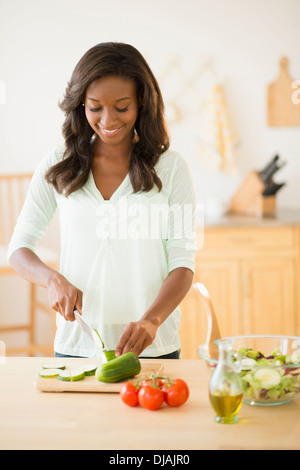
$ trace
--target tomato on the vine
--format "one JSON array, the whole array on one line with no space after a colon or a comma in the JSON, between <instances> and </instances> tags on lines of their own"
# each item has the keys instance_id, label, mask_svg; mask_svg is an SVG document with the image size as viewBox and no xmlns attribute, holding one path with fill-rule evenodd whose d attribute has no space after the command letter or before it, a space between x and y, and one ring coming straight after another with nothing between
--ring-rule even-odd
<instances>
[{"instance_id":1,"label":"tomato on the vine","mask_svg":"<svg viewBox=\"0 0 300 470\"><path fill-rule=\"evenodd\" d=\"M158 377L154 376L155 377L145 378L140 381L140 387L148 385L156 387L161 388L167 383L167 380L166 379L162 377Z\"/></svg>"},{"instance_id":2,"label":"tomato on the vine","mask_svg":"<svg viewBox=\"0 0 300 470\"><path fill-rule=\"evenodd\" d=\"M122 385L122 386L120 390L120 395L123 402L129 406L133 407L138 405L138 393L139 389L136 385L131 382L127 382Z\"/></svg>"},{"instance_id":3,"label":"tomato on the vine","mask_svg":"<svg viewBox=\"0 0 300 470\"><path fill-rule=\"evenodd\" d=\"M162 390L160 388L149 385L145 384L147 385L142 386L139 391L138 394L138 401L141 406L147 409L151 410L155 410L159 409L162 405L164 401L164 394Z\"/></svg>"},{"instance_id":4,"label":"tomato on the vine","mask_svg":"<svg viewBox=\"0 0 300 470\"><path fill-rule=\"evenodd\" d=\"M165 384L162 388L164 395L164 400L169 406L174 407L180 406L186 402L189 396L189 389L185 381L181 379L176 379L171 381L171 385Z\"/></svg>"},{"instance_id":5,"label":"tomato on the vine","mask_svg":"<svg viewBox=\"0 0 300 470\"><path fill-rule=\"evenodd\" d=\"M150 410L155 410L160 409L164 402L171 407L177 407L185 403L189 396L189 388L184 380L180 379L171 380L170 378L153 375L151 377L140 379L136 382L127 382L123 384L120 390L120 395L124 403L133 407L139 404L143 407Z\"/></svg>"}]
</instances>

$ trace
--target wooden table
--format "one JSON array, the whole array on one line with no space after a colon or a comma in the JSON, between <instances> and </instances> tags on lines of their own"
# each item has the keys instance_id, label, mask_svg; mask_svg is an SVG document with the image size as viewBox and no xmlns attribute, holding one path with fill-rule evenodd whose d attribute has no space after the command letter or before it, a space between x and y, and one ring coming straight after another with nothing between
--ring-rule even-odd
<instances>
[{"instance_id":1,"label":"wooden table","mask_svg":"<svg viewBox=\"0 0 300 470\"><path fill-rule=\"evenodd\" d=\"M190 388L190 396L188 402L180 408L172 408L165 405L158 411L149 411L140 407L132 408L125 406L117 393L60 393L40 392L34 386L41 364L48 362L62 361L55 358L16 358L8 357L0 365L0 449L5 450L31 449L36 450L72 449L145 450L222 450L263 449L267 450L280 449L300 449L300 402L299 398L285 405L273 407L254 407L244 404L240 410L238 423L229 425L219 424L214 421L214 412L210 405L207 394L209 375L205 363L201 360L163 360L166 375L174 378L180 377L186 380ZM72 361L90 363L91 360L65 359L64 363L72 365Z\"/></svg>"}]
</instances>

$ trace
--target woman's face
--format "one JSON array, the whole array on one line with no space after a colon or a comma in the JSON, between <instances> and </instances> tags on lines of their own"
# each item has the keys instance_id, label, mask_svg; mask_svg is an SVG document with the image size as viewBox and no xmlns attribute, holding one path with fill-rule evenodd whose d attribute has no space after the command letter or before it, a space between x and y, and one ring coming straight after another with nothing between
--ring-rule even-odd
<instances>
[{"instance_id":1,"label":"woman's face","mask_svg":"<svg viewBox=\"0 0 300 470\"><path fill-rule=\"evenodd\" d=\"M132 144L134 126L138 115L138 100L135 83L132 80L116 76L109 76L103 78L97 79L88 86L85 98L85 112L88 122L100 139L101 143L109 145L115 145Z\"/></svg>"}]
</instances>

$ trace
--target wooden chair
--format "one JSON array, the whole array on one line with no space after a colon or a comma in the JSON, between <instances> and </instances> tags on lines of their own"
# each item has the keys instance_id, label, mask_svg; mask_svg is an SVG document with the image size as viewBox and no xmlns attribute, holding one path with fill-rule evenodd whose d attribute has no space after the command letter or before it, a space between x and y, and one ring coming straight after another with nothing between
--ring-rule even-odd
<instances>
[{"instance_id":1,"label":"wooden chair","mask_svg":"<svg viewBox=\"0 0 300 470\"><path fill-rule=\"evenodd\" d=\"M30 174L14 174L12 175L0 175L0 276L5 276L16 275L15 271L7 264L7 248L18 216L22 208L32 175ZM21 353L31 356L38 354L52 356L53 354L53 340L51 344L38 344L35 339L38 313L41 310L52 317L50 323L52 331L50 336L54 339L55 325L55 313L50 307L39 300L38 295L39 287L29 282L29 320L28 324L1 325L1 311L0 314L0 341L2 333L10 333L18 331L28 331L28 343L25 347L6 348L5 354L10 355L18 355ZM45 247L40 247L38 253L46 264L56 269L58 265L58 255Z\"/></svg>"},{"instance_id":2,"label":"wooden chair","mask_svg":"<svg viewBox=\"0 0 300 470\"><path fill-rule=\"evenodd\" d=\"M221 339L221 335L216 314L209 294L207 289L201 282L196 282L193 286L199 297L202 305L205 311L207 320L207 332L205 344L205 348L208 352L211 358L218 359L218 347L215 343L215 341Z\"/></svg>"}]
</instances>

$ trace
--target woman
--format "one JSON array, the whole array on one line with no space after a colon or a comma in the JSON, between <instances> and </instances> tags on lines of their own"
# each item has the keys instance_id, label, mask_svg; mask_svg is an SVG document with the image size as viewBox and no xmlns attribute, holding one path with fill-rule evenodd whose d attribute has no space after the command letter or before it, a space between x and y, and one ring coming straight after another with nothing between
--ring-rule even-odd
<instances>
[{"instance_id":1,"label":"woman","mask_svg":"<svg viewBox=\"0 0 300 470\"><path fill-rule=\"evenodd\" d=\"M64 146L52 152L43 159L34 174L27 197L10 244L8 256L11 266L24 278L48 289L50 306L57 312L57 330L54 345L56 356L96 357L98 352L95 346L74 321L74 309L78 310L92 327L99 331L107 348L116 350L116 356L131 351L142 357L179 357L180 343L178 332L180 323L179 304L189 290L193 279L195 251L194 226L195 193L192 179L185 160L177 153L169 150L169 140L163 115L164 107L158 84L143 56L132 46L120 43L102 43L88 50L76 65L61 105L66 117L63 126ZM35 253L36 246L49 224L57 208L59 212L61 236L61 256L59 273L48 267Z\"/></svg>"}]
</instances>

